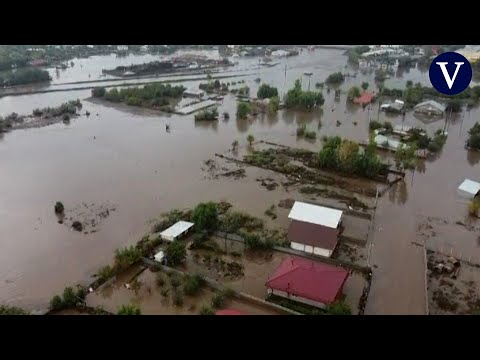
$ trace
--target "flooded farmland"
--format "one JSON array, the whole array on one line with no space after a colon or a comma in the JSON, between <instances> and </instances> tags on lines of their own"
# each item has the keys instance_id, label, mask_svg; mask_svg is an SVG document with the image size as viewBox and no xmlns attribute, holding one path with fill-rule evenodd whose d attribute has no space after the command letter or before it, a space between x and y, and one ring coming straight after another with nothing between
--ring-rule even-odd
<instances>
[{"instance_id":1,"label":"flooded farmland","mask_svg":"<svg viewBox=\"0 0 480 360\"><path fill-rule=\"evenodd\" d=\"M181 116L131 107L111 106L89 100L91 90L73 90L64 92L0 97L0 116L11 113L26 114L39 107L56 106L79 97L83 104L81 115L70 122L0 134L0 302L32 309L45 308L52 296L71 283L87 284L98 268L111 261L115 249L137 242L150 228L149 220L157 218L160 213L176 208L190 208L202 201L228 201L238 209L265 220L266 224L287 228L289 210L278 206L284 199L309 200L313 195L301 194L298 188L278 186L273 192L261 185L259 178L270 178L279 183L286 180L281 174L245 165L245 178L213 177L205 170L205 160L214 159L226 167L214 154L227 154L234 139L239 141L240 153L248 151L247 135L252 134L256 139L318 151L322 136L338 135L356 141L368 140L370 118L423 127L430 133L448 127L448 139L443 149L436 158L419 162L414 171L408 171L404 181L398 183L378 200L373 232L369 233L373 278L365 314L425 314L427 301L424 244L433 250L458 253L480 259L478 232L480 221L468 217L468 202L457 194L457 188L464 178L480 180L480 153L467 152L464 147L469 130L480 117L479 109L475 108L448 119L426 124L408 112L405 118L378 114L378 103L364 109L347 103L345 92L337 100L333 91L323 90L325 103L322 109L309 112L281 110L274 116L263 114L244 120L236 118L236 99L231 95L226 96L218 109L220 114L228 112L231 119L214 122L194 122L194 115ZM302 52L297 56L279 60L279 64L270 68L258 68L258 58L241 58L228 74L242 75L252 94L256 94L259 85L255 79L277 87L282 97L298 78L306 89L310 80L303 73L311 71L310 86L324 81L329 74L338 71L351 71L342 50L318 49ZM51 87L78 81L99 80L102 68L149 61L159 58L148 55L136 58L95 57L75 61L75 66L56 75L53 68ZM146 287L136 295L120 286L111 293L111 300L105 301L100 293L88 300L92 305L103 304L112 312L127 300L144 301L145 313L194 313L189 304L180 310L171 307L158 309L161 295L145 296ZM78 215L86 203L93 209L116 208L109 215L96 221L95 231L78 232L60 224L52 209L56 201L62 201L67 212ZM391 87L409 80L428 84L428 73L416 68L387 80L384 86ZM241 289L247 288L253 295L264 298L265 287L239 280L229 285ZM374 87L373 73L360 74L355 78L347 78L341 88L346 92L351 86L367 81ZM296 137L296 127L303 124L318 133L316 142ZM244 277L268 277L271 268L252 268L253 273ZM268 218L264 212L272 205L277 205L277 219ZM362 286L357 286L355 277L349 287L360 298ZM351 222L355 233L366 235L364 226ZM201 80L181 82L187 88L197 88ZM152 281L147 271L140 276L141 281ZM317 200L325 203L333 200L315 196ZM272 267L281 260L273 257ZM171 132L164 131L168 123Z\"/></svg>"}]
</instances>

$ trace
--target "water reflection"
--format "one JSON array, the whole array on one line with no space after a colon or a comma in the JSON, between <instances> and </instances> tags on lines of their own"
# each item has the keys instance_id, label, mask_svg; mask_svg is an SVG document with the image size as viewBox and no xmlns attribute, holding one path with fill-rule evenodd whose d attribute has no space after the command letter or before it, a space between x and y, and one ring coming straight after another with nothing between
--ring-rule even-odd
<instances>
[{"instance_id":1,"label":"water reflection","mask_svg":"<svg viewBox=\"0 0 480 360\"><path fill-rule=\"evenodd\" d=\"M480 153L475 151L467 151L467 160L470 166L474 166L478 164L480 161Z\"/></svg>"},{"instance_id":2,"label":"water reflection","mask_svg":"<svg viewBox=\"0 0 480 360\"><path fill-rule=\"evenodd\" d=\"M404 205L406 202L408 198L408 192L407 185L405 180L400 181L394 185L392 187L388 193L389 195L389 201L393 203L396 203L400 205Z\"/></svg>"},{"instance_id":3,"label":"water reflection","mask_svg":"<svg viewBox=\"0 0 480 360\"><path fill-rule=\"evenodd\" d=\"M420 173L425 173L426 169L426 161L422 159L417 159L416 164L416 168L415 170Z\"/></svg>"},{"instance_id":4,"label":"water reflection","mask_svg":"<svg viewBox=\"0 0 480 360\"><path fill-rule=\"evenodd\" d=\"M215 131L216 132L218 132L218 121L214 120L216 121L194 121L195 127L196 128L211 129Z\"/></svg>"}]
</instances>

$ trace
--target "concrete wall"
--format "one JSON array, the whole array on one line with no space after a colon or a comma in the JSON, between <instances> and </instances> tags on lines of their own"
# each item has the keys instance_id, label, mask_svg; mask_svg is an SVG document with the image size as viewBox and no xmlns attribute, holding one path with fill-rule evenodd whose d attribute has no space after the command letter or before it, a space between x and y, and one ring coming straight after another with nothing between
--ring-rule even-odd
<instances>
[{"instance_id":1,"label":"concrete wall","mask_svg":"<svg viewBox=\"0 0 480 360\"><path fill-rule=\"evenodd\" d=\"M332 251L330 250L325 249L317 247L314 247L294 242L290 243L291 248L298 251L302 251L311 254L313 254L326 257L330 257L332 255Z\"/></svg>"},{"instance_id":2,"label":"concrete wall","mask_svg":"<svg viewBox=\"0 0 480 360\"><path fill-rule=\"evenodd\" d=\"M283 291L274 289L269 289L269 292L274 295L275 295L295 301L309 305L320 308L325 308L325 304L320 302L308 299L298 296L293 295Z\"/></svg>"}]
</instances>

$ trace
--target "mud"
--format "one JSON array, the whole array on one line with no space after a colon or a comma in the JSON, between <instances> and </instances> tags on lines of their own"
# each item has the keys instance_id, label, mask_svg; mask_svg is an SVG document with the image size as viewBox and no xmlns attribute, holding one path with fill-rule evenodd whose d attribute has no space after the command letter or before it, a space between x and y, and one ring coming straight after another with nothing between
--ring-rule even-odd
<instances>
[{"instance_id":1,"label":"mud","mask_svg":"<svg viewBox=\"0 0 480 360\"><path fill-rule=\"evenodd\" d=\"M83 202L70 208L67 203L63 214L57 215L60 223L69 228L73 228L78 231L86 233L93 233L99 231L100 225L115 212L117 208L115 205L108 202L102 203L92 203L88 204Z\"/></svg>"}]
</instances>

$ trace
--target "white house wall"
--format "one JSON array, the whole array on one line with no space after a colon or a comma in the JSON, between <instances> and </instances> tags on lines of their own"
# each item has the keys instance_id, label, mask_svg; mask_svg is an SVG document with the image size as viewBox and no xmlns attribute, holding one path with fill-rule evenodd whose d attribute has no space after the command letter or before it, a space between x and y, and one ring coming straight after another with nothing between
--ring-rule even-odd
<instances>
[{"instance_id":1,"label":"white house wall","mask_svg":"<svg viewBox=\"0 0 480 360\"><path fill-rule=\"evenodd\" d=\"M325 308L325 304L320 302L308 299L298 296L293 295L283 291L274 289L271 289L271 293L278 296L292 300L309 305L320 308Z\"/></svg>"},{"instance_id":2,"label":"white house wall","mask_svg":"<svg viewBox=\"0 0 480 360\"><path fill-rule=\"evenodd\" d=\"M315 247L313 253L316 255L327 257L329 257L331 256L333 251L317 247Z\"/></svg>"},{"instance_id":3,"label":"white house wall","mask_svg":"<svg viewBox=\"0 0 480 360\"><path fill-rule=\"evenodd\" d=\"M314 247L294 242L291 242L290 245L292 249L310 254L318 255L320 256L329 257L331 256L333 251L331 250L326 249L318 247Z\"/></svg>"}]
</instances>

